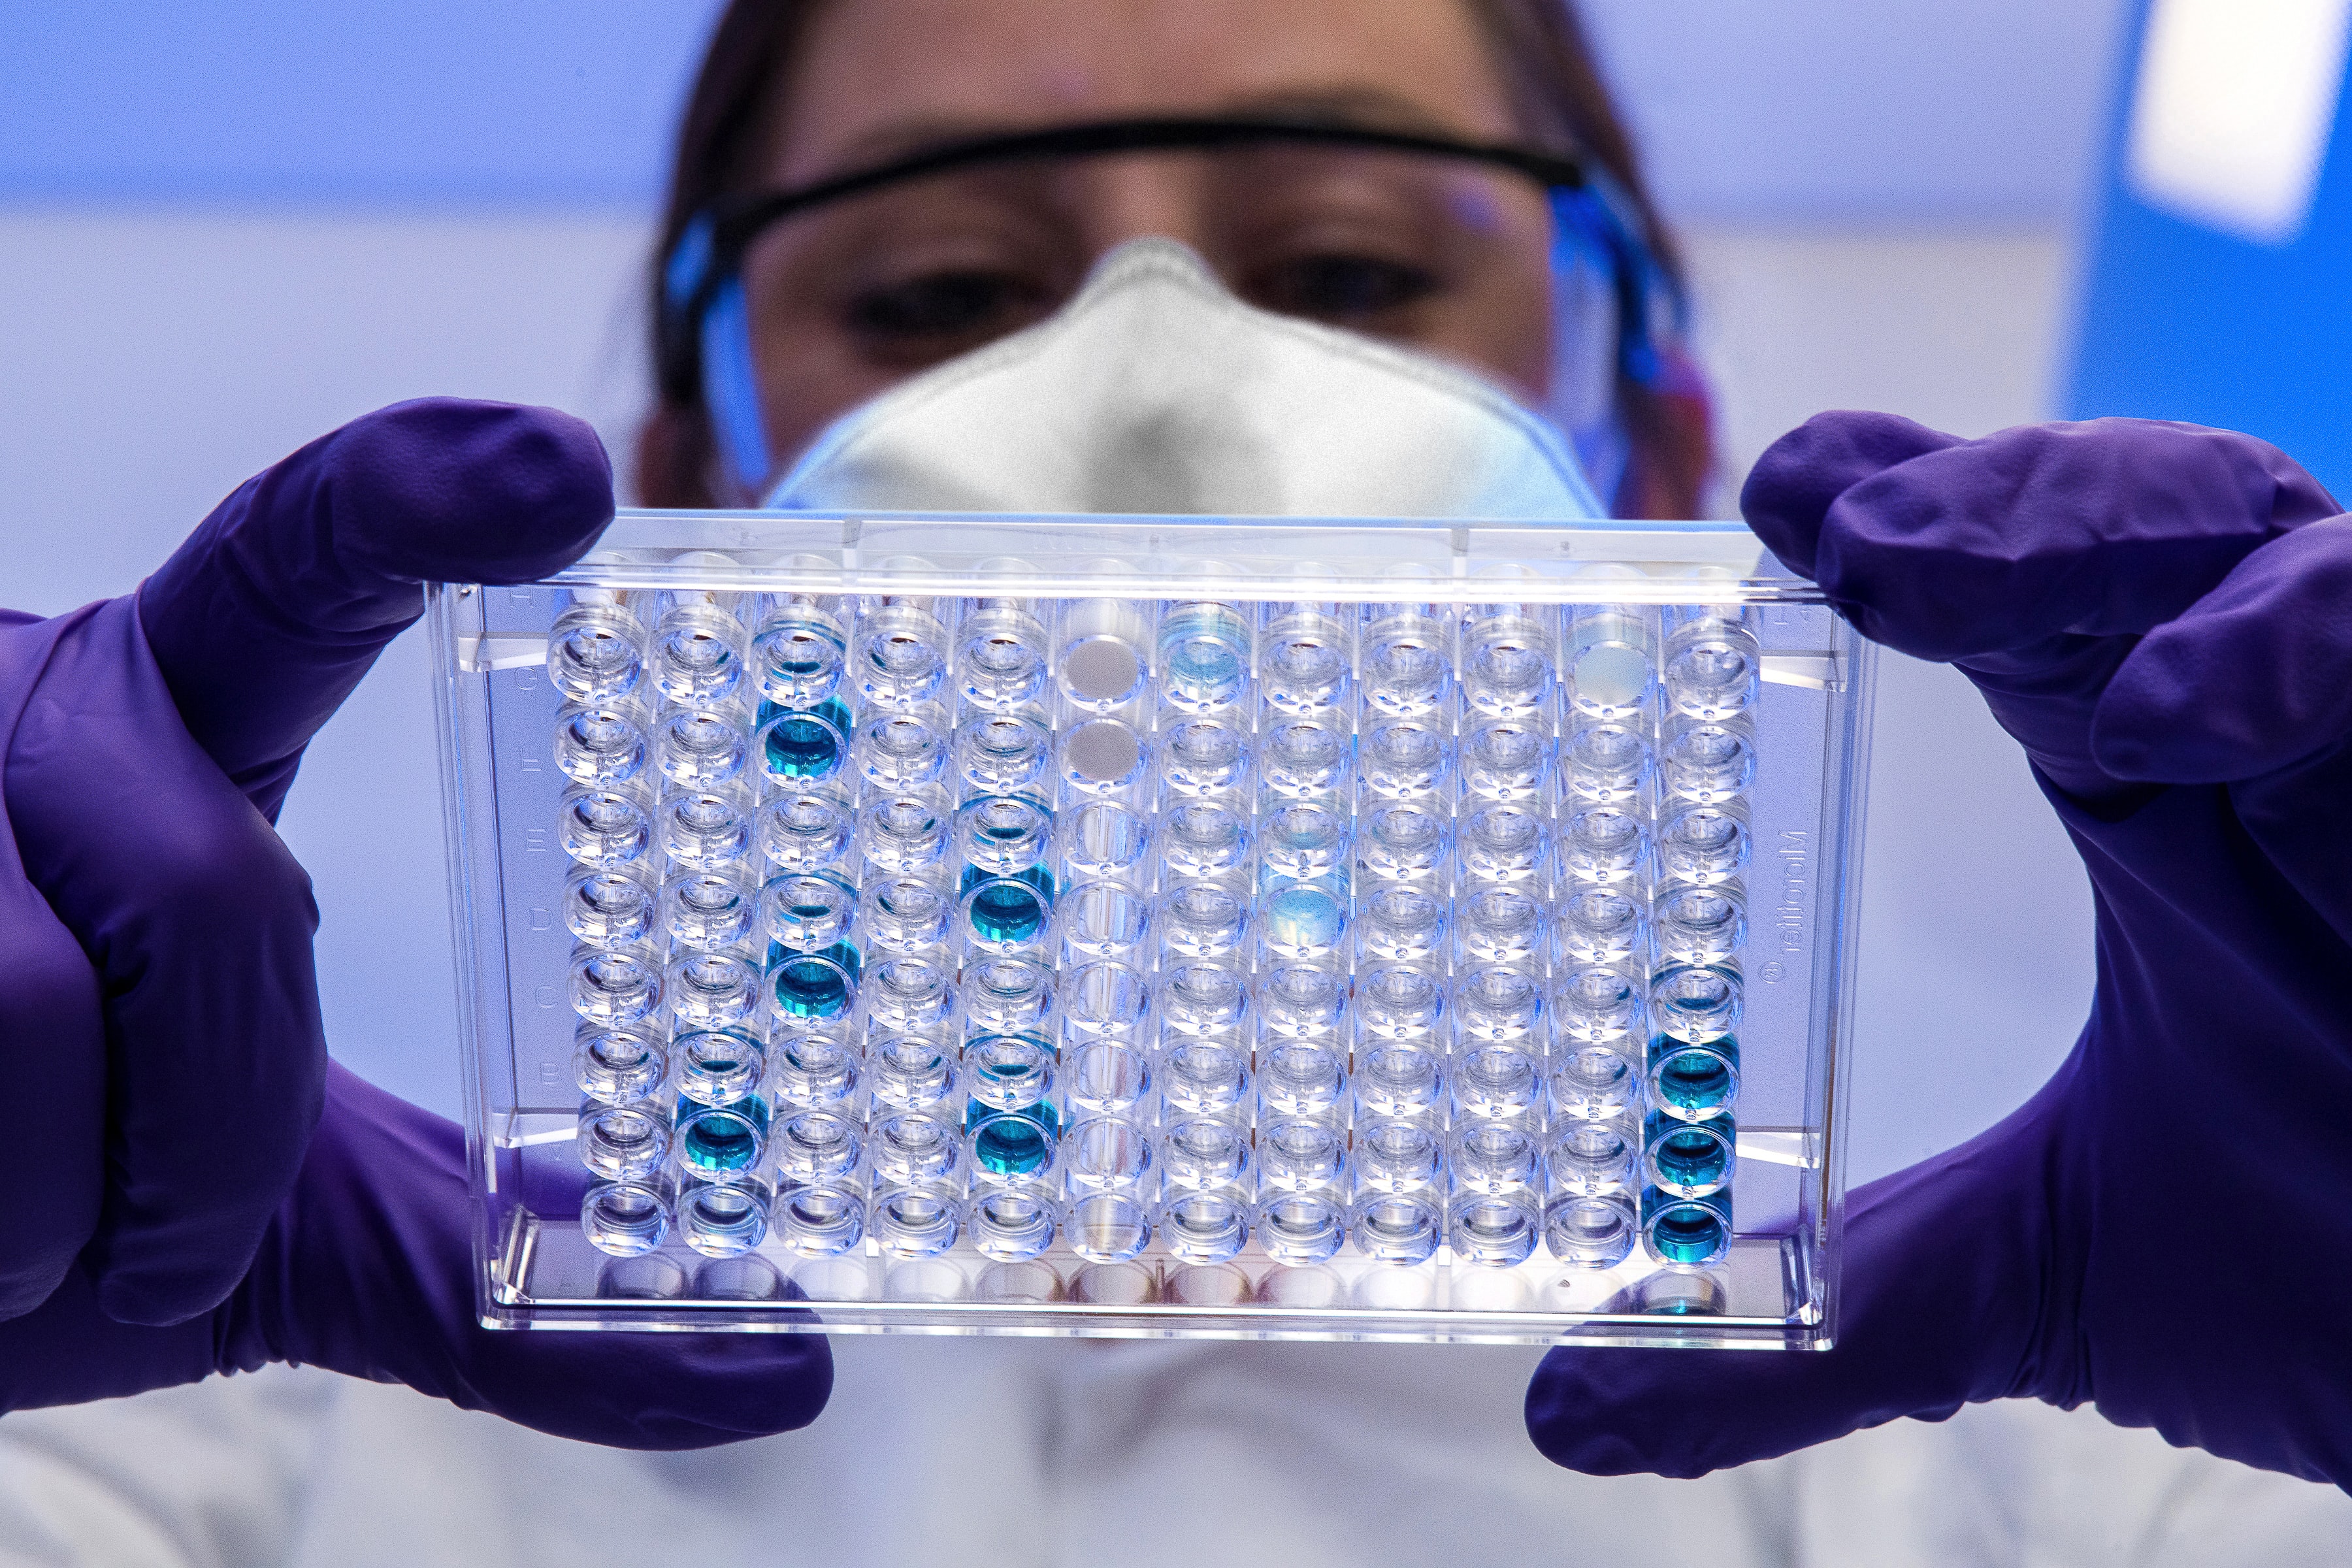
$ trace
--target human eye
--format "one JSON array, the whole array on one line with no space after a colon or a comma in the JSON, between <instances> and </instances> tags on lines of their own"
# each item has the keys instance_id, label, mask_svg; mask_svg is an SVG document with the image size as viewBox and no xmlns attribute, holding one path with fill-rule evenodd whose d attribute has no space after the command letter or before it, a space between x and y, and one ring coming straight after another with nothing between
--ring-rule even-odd
<instances>
[{"instance_id":1,"label":"human eye","mask_svg":"<svg viewBox=\"0 0 2352 1568\"><path fill-rule=\"evenodd\" d=\"M1443 290L1445 281L1434 268L1391 257L1337 248L1302 252L1260 265L1245 281L1245 296L1264 309L1342 326L1369 327Z\"/></svg>"},{"instance_id":2,"label":"human eye","mask_svg":"<svg viewBox=\"0 0 2352 1568\"><path fill-rule=\"evenodd\" d=\"M1051 290L1018 272L970 266L945 266L870 282L850 294L841 309L845 323L870 351L888 354L954 353L963 346L1013 331L1051 312Z\"/></svg>"}]
</instances>

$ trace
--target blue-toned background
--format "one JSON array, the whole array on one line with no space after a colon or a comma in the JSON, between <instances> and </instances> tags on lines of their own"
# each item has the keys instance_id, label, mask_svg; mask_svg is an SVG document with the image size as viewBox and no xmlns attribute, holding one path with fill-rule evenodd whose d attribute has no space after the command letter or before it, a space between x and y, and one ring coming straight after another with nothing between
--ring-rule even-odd
<instances>
[{"instance_id":1,"label":"blue-toned background","mask_svg":"<svg viewBox=\"0 0 2352 1568\"><path fill-rule=\"evenodd\" d=\"M244 476L338 422L394 398L442 392L559 404L595 420L625 472L644 381L635 305L668 132L712 0L215 0L0 1L0 601L47 611L127 589ZM1936 6L1852 0L1586 0L1586 16L1688 248L1732 480L1775 435L1822 406L1882 406L1967 434L2061 412L2139 412L2242 424L2272 436L2352 489L2347 329L2352 159L2329 164L2305 237L2284 248L2233 239L2141 204L2116 176L2139 0L1986 0ZM1853 1162L1859 1180L1966 1136L2022 1097L2071 1042L2088 988L2087 902L2068 853L2011 749L1949 672L1890 658L1878 725ZM425 657L404 637L313 749L284 826L319 886L323 990L337 1053L414 1099L455 1107L455 1019Z\"/></svg>"},{"instance_id":2,"label":"blue-toned background","mask_svg":"<svg viewBox=\"0 0 2352 1568\"><path fill-rule=\"evenodd\" d=\"M2284 244L2249 239L2153 205L2135 190L2126 172L2126 117L2118 110L2104 129L2094 243L2082 280L2079 322L2061 410L2071 417L2124 415L2179 419L2248 430L2278 444L2311 469L2341 500L2352 499L2352 91L2337 100L2302 230Z\"/></svg>"},{"instance_id":3,"label":"blue-toned background","mask_svg":"<svg viewBox=\"0 0 2352 1568\"><path fill-rule=\"evenodd\" d=\"M248 0L205 5L145 0L8 1L0 17L0 199L640 208L658 189L663 134L716 6L708 0L346 0L331 5ZM1585 11L1677 209L1706 217L2063 220L2083 195L2119 10L2116 0L1978 0L1969 5L1877 7L1840 0L1781 0L1765 6L1715 0L1591 0Z\"/></svg>"},{"instance_id":4,"label":"blue-toned background","mask_svg":"<svg viewBox=\"0 0 2352 1568\"><path fill-rule=\"evenodd\" d=\"M0 13L0 194L9 198L173 203L639 209L658 192L662 147L685 81L716 8L703 0L341 0L331 5L256 0L205 5L140 0L12 1Z\"/></svg>"}]
</instances>

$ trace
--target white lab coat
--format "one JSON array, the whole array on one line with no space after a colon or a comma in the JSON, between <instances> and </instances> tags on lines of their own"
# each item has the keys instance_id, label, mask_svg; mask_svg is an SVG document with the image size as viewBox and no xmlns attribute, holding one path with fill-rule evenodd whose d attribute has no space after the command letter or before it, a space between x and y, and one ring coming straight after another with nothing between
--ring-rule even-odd
<instances>
[{"instance_id":1,"label":"white lab coat","mask_svg":"<svg viewBox=\"0 0 2352 1568\"><path fill-rule=\"evenodd\" d=\"M1666 1563L1748 1568L2332 1568L2352 1561L2352 1501L2339 1492L2167 1446L2153 1435L2025 1402L1973 1407L1941 1426L1906 1421L1799 1455L1691 1481L1586 1478L1551 1468L1527 1444L1517 1412L1535 1351L1408 1346L1124 1343L842 1337L834 1405L811 1430L697 1454L636 1455L555 1440L398 1389L283 1368L138 1398L0 1420L0 1563L144 1568L635 1568L677 1563L1021 1568L1278 1563L1286 1568Z\"/></svg>"}]
</instances>

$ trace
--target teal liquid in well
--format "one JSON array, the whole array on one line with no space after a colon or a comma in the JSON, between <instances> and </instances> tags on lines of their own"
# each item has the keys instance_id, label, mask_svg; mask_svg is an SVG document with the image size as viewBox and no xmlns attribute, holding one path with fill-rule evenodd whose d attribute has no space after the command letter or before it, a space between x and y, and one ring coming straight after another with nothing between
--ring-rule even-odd
<instances>
[{"instance_id":1,"label":"teal liquid in well","mask_svg":"<svg viewBox=\"0 0 2352 1568\"><path fill-rule=\"evenodd\" d=\"M1735 1037L1727 1036L1696 1048L1662 1036L1653 1040L1650 1049L1655 1090L1665 1106L1688 1118L1706 1116L1727 1106L1736 1093L1738 1047Z\"/></svg>"},{"instance_id":2,"label":"teal liquid in well","mask_svg":"<svg viewBox=\"0 0 2352 1568\"><path fill-rule=\"evenodd\" d=\"M1055 881L1050 872L1039 866L1006 876L997 877L971 866L963 872L961 892L971 896L968 913L975 933L987 942L1003 944L1025 942L1042 934L1050 914Z\"/></svg>"},{"instance_id":3,"label":"teal liquid in well","mask_svg":"<svg viewBox=\"0 0 2352 1568\"><path fill-rule=\"evenodd\" d=\"M1726 1114L1702 1122L1690 1122L1653 1111L1646 1120L1645 1135L1659 1180L1674 1188L1702 1191L1722 1185L1731 1175L1736 1132L1731 1118Z\"/></svg>"},{"instance_id":4,"label":"teal liquid in well","mask_svg":"<svg viewBox=\"0 0 2352 1568\"><path fill-rule=\"evenodd\" d=\"M678 1149L682 1161L694 1171L706 1173L740 1173L757 1163L768 1118L764 1103L753 1097L718 1110L682 1101L678 1118L681 1129Z\"/></svg>"},{"instance_id":5,"label":"teal liquid in well","mask_svg":"<svg viewBox=\"0 0 2352 1568\"><path fill-rule=\"evenodd\" d=\"M967 1106L966 1130L977 1130L972 1154L985 1171L1003 1175L1025 1175L1043 1168L1049 1161L1059 1130L1059 1114L1050 1103L1040 1103L1013 1113L998 1112L974 1099Z\"/></svg>"},{"instance_id":6,"label":"teal liquid in well","mask_svg":"<svg viewBox=\"0 0 2352 1568\"><path fill-rule=\"evenodd\" d=\"M852 945L843 942L816 953L798 953L771 946L771 962L776 964L771 984L779 1011L793 1018L817 1021L832 1020L846 1015L854 996L854 985L862 965L860 956Z\"/></svg>"},{"instance_id":7,"label":"teal liquid in well","mask_svg":"<svg viewBox=\"0 0 2352 1568\"><path fill-rule=\"evenodd\" d=\"M830 700L808 710L790 710L763 703L760 717L763 727L771 718L781 721L762 730L765 767L772 777L812 780L829 776L840 769L853 721L847 706L836 700Z\"/></svg>"},{"instance_id":8,"label":"teal liquid in well","mask_svg":"<svg viewBox=\"0 0 2352 1568\"><path fill-rule=\"evenodd\" d=\"M1642 1205L1652 1249L1664 1262L1687 1265L1704 1264L1717 1259L1728 1245L1730 1230L1730 1203L1728 1194L1717 1194L1703 1199L1676 1199L1652 1188L1644 1192Z\"/></svg>"}]
</instances>

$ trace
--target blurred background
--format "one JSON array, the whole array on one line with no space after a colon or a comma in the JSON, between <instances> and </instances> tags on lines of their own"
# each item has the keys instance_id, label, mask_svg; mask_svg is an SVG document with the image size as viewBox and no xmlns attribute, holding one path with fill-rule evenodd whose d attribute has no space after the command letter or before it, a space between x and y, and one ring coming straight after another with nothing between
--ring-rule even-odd
<instances>
[{"instance_id":1,"label":"blurred background","mask_svg":"<svg viewBox=\"0 0 2352 1568\"><path fill-rule=\"evenodd\" d=\"M671 122L716 6L711 0L218 0L205 6L156 0L0 1L0 458L10 482L0 527L0 603L47 612L127 590L244 477L338 423L382 403L436 392L553 404L594 420L625 474L643 379L637 300ZM1969 436L2032 419L2125 412L2238 426L2284 445L2345 493L2352 480L2352 138L2337 133L2347 0L1967 0L1928 6L1849 0L1583 0L1583 8L1689 254L1704 347L1719 392L1726 497L1772 437L1825 406L1880 407ZM1859 1182L1969 1136L2022 1099L2072 1044L2089 990L2089 906L2078 869L2015 753L1951 672L1890 658L1884 667L1866 888L1851 1174ZM426 660L417 637L404 637L313 750L283 826L318 883L329 1035L340 1056L408 1097L455 1113L456 1022Z\"/></svg>"}]
</instances>

